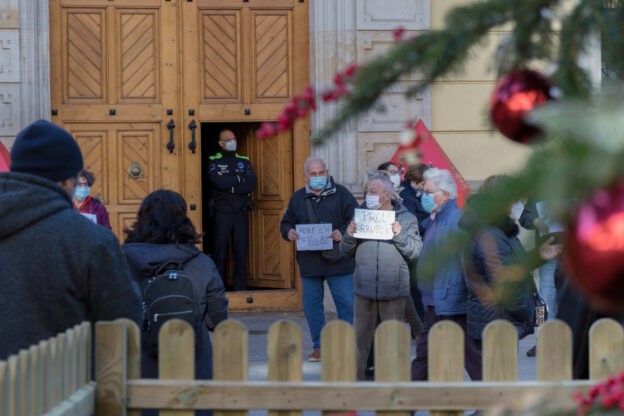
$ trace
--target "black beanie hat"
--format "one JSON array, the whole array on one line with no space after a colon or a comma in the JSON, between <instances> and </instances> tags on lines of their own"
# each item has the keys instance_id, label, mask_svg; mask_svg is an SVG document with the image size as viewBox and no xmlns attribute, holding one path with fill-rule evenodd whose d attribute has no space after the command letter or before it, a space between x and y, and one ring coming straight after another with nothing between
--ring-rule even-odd
<instances>
[{"instance_id":1,"label":"black beanie hat","mask_svg":"<svg viewBox=\"0 0 624 416\"><path fill-rule=\"evenodd\" d=\"M48 121L39 120L26 127L18 134L11 151L11 171L33 174L57 182L76 176L83 169L83 158L79 147L73 137L65 130Z\"/></svg>"}]
</instances>

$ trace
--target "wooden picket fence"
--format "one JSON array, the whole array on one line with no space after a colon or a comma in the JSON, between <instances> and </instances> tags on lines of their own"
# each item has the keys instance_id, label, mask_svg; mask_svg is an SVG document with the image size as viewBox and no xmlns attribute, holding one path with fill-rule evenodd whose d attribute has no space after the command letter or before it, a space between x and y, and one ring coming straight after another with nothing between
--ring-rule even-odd
<instances>
[{"instance_id":1,"label":"wooden picket fence","mask_svg":"<svg viewBox=\"0 0 624 416\"><path fill-rule=\"evenodd\" d=\"M297 416L304 410L321 410L327 413L372 409L384 416L410 416L412 410L431 409L433 415L454 415L465 409L489 409L527 394L549 394L571 398L572 391L588 389L592 381L572 381L572 336L569 327L561 321L549 321L539 331L537 343L537 381L518 382L518 342L516 329L507 321L495 321L485 328L483 340L483 382L463 382L463 332L455 322L444 321L434 325L429 336L429 382L410 382L410 337L405 325L396 321L384 322L376 331L375 346L376 382L356 382L355 333L350 325L339 321L331 322L322 332L321 382L302 382L302 352L301 329L293 322L279 321L272 326L268 335L268 381L248 382L248 332L242 324L233 320L221 323L215 330L213 352L214 380L194 380L194 336L192 328L182 321L173 320L166 323L159 334L159 379L140 379L140 333L137 325L127 320L97 323L95 333L96 383L90 381L90 326L84 323L0 363L0 392L2 415L77 415L82 416L137 415L140 408L166 409L159 413L164 416L191 416L194 409L215 409L215 416L243 416L251 409L269 409L269 416ZM604 319L594 324L590 332L590 373L593 380L602 379L624 369L624 329L614 320Z\"/></svg>"},{"instance_id":2,"label":"wooden picket fence","mask_svg":"<svg viewBox=\"0 0 624 416\"><path fill-rule=\"evenodd\" d=\"M95 404L95 382L91 381L91 325L86 322L51 338L11 356L5 361L0 361L0 415L22 416L41 415L57 416L66 415L92 415Z\"/></svg>"}]
</instances>

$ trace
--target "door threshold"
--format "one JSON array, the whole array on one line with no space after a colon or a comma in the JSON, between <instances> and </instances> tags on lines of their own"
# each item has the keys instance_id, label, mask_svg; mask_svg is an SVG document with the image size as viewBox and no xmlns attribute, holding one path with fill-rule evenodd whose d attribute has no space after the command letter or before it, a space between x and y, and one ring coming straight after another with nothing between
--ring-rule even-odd
<instances>
[{"instance_id":1,"label":"door threshold","mask_svg":"<svg viewBox=\"0 0 624 416\"><path fill-rule=\"evenodd\" d=\"M255 290L231 292L226 292L226 296L229 300L228 311L231 312L271 311L296 311L303 310L297 289L277 289L275 290Z\"/></svg>"}]
</instances>

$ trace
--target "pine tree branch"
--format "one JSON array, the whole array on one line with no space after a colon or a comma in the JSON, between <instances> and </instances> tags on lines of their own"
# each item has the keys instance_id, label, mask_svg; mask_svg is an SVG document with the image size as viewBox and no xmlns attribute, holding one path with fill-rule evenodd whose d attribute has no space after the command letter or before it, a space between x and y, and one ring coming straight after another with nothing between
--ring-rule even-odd
<instances>
[{"instance_id":1,"label":"pine tree branch","mask_svg":"<svg viewBox=\"0 0 624 416\"><path fill-rule=\"evenodd\" d=\"M384 55L374 59L362 66L355 75L352 90L342 103L338 115L312 137L312 144L317 146L337 131L351 119L358 116L373 107L383 92L403 75L414 73L421 74L423 81L418 82L408 91L408 95L416 94L432 82L442 77L452 75L463 67L471 50L480 43L491 30L508 23L528 23L540 21L540 9L554 7L559 0L524 0L520 2L512 0L488 0L453 9L445 18L445 26L443 30L427 33L397 44ZM547 33L545 24L541 23L532 29L518 29L518 33L521 37L519 46L535 43L531 35L537 31ZM525 52L530 56L540 56L545 53Z\"/></svg>"}]
</instances>

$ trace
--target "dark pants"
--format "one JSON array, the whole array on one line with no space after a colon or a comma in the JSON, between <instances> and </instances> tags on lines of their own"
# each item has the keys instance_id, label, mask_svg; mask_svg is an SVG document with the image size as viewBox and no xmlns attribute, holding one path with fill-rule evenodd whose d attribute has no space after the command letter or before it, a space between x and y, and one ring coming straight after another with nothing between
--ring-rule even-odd
<instances>
[{"instance_id":1,"label":"dark pants","mask_svg":"<svg viewBox=\"0 0 624 416\"><path fill-rule=\"evenodd\" d=\"M412 380L419 381L424 381L428 380L428 336L431 329L437 322L444 320L450 320L460 325L465 334L467 333L467 326L466 315L441 316L437 316L433 307L429 305L425 311L425 316L424 329L417 343L417 356L412 362ZM480 341L474 340L466 335L464 341L464 347L465 367L472 381L477 381L482 379L482 362Z\"/></svg>"},{"instance_id":2,"label":"dark pants","mask_svg":"<svg viewBox=\"0 0 624 416\"><path fill-rule=\"evenodd\" d=\"M382 321L389 320L401 320L405 312L405 298L400 298L393 300L374 300L355 295L354 298L354 327L356 335L356 356L357 378L364 381L366 364L370 346L377 328L378 316Z\"/></svg>"},{"instance_id":3,"label":"dark pants","mask_svg":"<svg viewBox=\"0 0 624 416\"><path fill-rule=\"evenodd\" d=\"M213 224L213 259L216 265L220 275L225 284L226 279L225 272L225 266L226 258L230 236L232 237L232 249L234 257L234 291L246 290L246 257L248 246L248 211L243 211L232 213L217 212L214 213Z\"/></svg>"}]
</instances>

